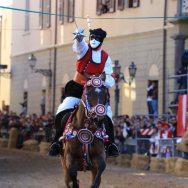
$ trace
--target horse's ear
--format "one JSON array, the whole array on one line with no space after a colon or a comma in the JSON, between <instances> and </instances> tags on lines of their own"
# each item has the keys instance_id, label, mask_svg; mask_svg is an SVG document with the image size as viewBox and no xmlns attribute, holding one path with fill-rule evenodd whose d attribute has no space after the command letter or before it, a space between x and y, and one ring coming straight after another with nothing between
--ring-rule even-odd
<instances>
[{"instance_id":1,"label":"horse's ear","mask_svg":"<svg viewBox=\"0 0 188 188\"><path fill-rule=\"evenodd\" d=\"M85 71L84 73L84 77L85 75L86 81L87 81L91 79L89 75L89 73L88 75Z\"/></svg>"},{"instance_id":2,"label":"horse's ear","mask_svg":"<svg viewBox=\"0 0 188 188\"><path fill-rule=\"evenodd\" d=\"M106 79L106 75L104 71L100 76L100 77L104 82Z\"/></svg>"}]
</instances>

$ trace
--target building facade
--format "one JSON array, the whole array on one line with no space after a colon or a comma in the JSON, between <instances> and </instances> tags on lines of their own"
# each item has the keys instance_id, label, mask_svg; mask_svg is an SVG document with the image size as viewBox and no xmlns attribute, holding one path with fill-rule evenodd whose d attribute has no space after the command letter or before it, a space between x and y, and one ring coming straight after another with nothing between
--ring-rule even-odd
<instances>
[{"instance_id":1,"label":"building facade","mask_svg":"<svg viewBox=\"0 0 188 188\"><path fill-rule=\"evenodd\" d=\"M27 113L41 113L40 105L41 101L41 97L45 94L46 100L46 111L51 111L55 113L60 101L63 88L68 80L72 79L75 71L75 66L76 58L72 51L73 33L77 26L85 28L88 37L87 15L90 17L91 24L91 28L96 28L100 27L107 31L107 37L104 42L103 47L109 54L114 62L118 60L126 79L129 80L128 67L131 62L135 63L137 67L136 77L131 85L121 82L119 83L120 89L120 102L118 107L119 115L128 114L147 114L146 93L146 89L149 80L155 81L158 86L159 113L163 113L168 111L168 104L173 98L168 95L168 75L175 74L181 62L181 55L184 49L188 48L188 44L186 39L188 34L188 25L187 18L173 17L188 15L182 1L172 0L97 0L93 1L87 0L44 0L36 1L26 0L24 1L13 1L13 7L24 11L12 10L13 27L12 36L12 58L11 101L10 106L11 110L20 113L24 101L27 107ZM34 54L36 62L35 67L31 70L28 59ZM115 106L114 93L114 88L110 89L111 97L111 104L113 111ZM174 87L175 82L169 86Z\"/></svg>"},{"instance_id":2,"label":"building facade","mask_svg":"<svg viewBox=\"0 0 188 188\"><path fill-rule=\"evenodd\" d=\"M12 30L11 32L12 26L12 15L10 11L8 10L1 10L0 13L0 110L9 110L10 102L10 93L11 73L11 56L10 58L11 52L11 38Z\"/></svg>"}]
</instances>

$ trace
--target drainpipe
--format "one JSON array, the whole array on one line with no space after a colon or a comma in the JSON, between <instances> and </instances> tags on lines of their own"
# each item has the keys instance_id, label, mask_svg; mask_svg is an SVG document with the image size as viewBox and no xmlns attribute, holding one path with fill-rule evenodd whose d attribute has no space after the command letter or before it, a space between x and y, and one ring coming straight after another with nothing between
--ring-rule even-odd
<instances>
[{"instance_id":1,"label":"drainpipe","mask_svg":"<svg viewBox=\"0 0 188 188\"><path fill-rule=\"evenodd\" d=\"M166 52L167 32L166 25L167 27L167 18L166 20L167 12L167 0L165 0L164 3L164 12L163 27L163 93L162 97L163 95L162 100L162 113L165 114L166 110Z\"/></svg>"},{"instance_id":2,"label":"drainpipe","mask_svg":"<svg viewBox=\"0 0 188 188\"><path fill-rule=\"evenodd\" d=\"M53 74L53 97L52 112L53 116L55 113L55 108L56 92L56 74L57 58L57 46L56 48L57 40L57 21L58 17L59 16L55 15L55 22L54 27L55 25L54 32L54 59ZM58 0L56 0L55 3L55 12L57 15L58 5Z\"/></svg>"}]
</instances>

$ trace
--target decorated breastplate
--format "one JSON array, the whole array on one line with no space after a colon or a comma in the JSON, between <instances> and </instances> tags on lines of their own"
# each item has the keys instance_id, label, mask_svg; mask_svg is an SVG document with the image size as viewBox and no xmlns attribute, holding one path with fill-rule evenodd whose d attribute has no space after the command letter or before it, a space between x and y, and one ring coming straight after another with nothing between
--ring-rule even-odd
<instances>
[{"instance_id":1,"label":"decorated breastplate","mask_svg":"<svg viewBox=\"0 0 188 188\"><path fill-rule=\"evenodd\" d=\"M105 126L104 124L102 129L92 130L91 131L86 122L83 129L78 130L74 129L71 125L71 124L68 125L64 132L63 136L64 137L60 139L63 139L65 141L69 141L74 138L77 137L79 141L83 144L91 144L93 142L94 138L95 137L104 141L104 142L108 142L108 134L107 136Z\"/></svg>"}]
</instances>

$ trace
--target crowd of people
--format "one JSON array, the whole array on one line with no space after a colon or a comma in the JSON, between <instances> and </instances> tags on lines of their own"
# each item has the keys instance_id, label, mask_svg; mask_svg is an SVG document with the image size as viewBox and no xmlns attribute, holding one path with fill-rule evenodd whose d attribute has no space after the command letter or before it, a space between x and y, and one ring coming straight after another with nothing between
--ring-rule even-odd
<instances>
[{"instance_id":1,"label":"crowd of people","mask_svg":"<svg viewBox=\"0 0 188 188\"><path fill-rule=\"evenodd\" d=\"M157 135L158 138L175 138L176 136L177 121L175 116L163 117L165 116L155 118L147 116L133 116L129 117L127 114L123 116L113 117L114 125L114 129L116 141L121 145L120 147L121 153L126 152L126 147L124 144L128 138L137 139L141 138L142 139L146 139L138 141L139 147L139 152L143 154L148 151L152 143L152 138ZM22 115L24 114L18 115L13 112L8 113L5 111L0 111L0 137L8 137L8 133L10 128L14 127L19 130L19 140L17 146L18 148L22 148L23 142L29 139L36 139L39 143L42 141L51 142L53 138L55 132L54 127L54 116L49 112L45 115L41 115L39 116L35 114L27 115ZM150 131L150 134L143 134L142 130L146 130L149 129L154 131Z\"/></svg>"},{"instance_id":2,"label":"crowd of people","mask_svg":"<svg viewBox=\"0 0 188 188\"><path fill-rule=\"evenodd\" d=\"M16 147L21 148L23 144L23 142L29 139L35 139L39 142L43 141L50 142L52 141L52 139L54 132L53 126L54 122L54 118L52 114L53 113L48 112L47 114L38 116L39 115L34 114L28 115L23 115L25 114L18 115L14 112L0 111L0 137L8 137L9 132L10 128L17 128L19 131L18 142Z\"/></svg>"},{"instance_id":3,"label":"crowd of people","mask_svg":"<svg viewBox=\"0 0 188 188\"><path fill-rule=\"evenodd\" d=\"M123 116L119 116L115 118L114 117L115 129L115 134L116 138L119 143L121 152L128 152L126 151L126 147L124 144L128 138L136 139L137 140L138 148L138 152L142 154L149 152L150 148L152 144L155 140L153 138L161 139L165 139L176 138L177 136L176 131L177 133L177 121L175 116L158 116L154 118L153 116L134 116L130 117L127 115Z\"/></svg>"}]
</instances>

